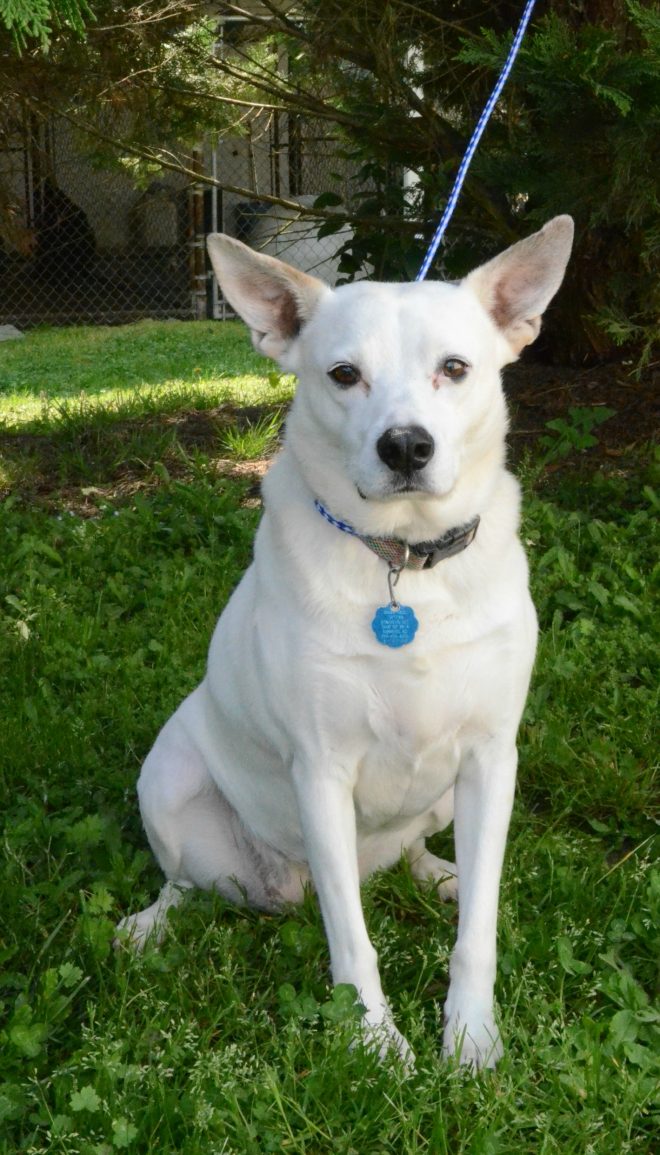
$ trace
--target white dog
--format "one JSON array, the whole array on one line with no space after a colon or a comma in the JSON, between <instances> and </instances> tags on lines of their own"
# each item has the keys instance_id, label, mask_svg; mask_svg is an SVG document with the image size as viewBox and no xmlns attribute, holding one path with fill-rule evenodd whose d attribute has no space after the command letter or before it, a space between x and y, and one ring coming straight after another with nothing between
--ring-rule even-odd
<instances>
[{"instance_id":1,"label":"white dog","mask_svg":"<svg viewBox=\"0 0 660 1155\"><path fill-rule=\"evenodd\" d=\"M561 283L572 243L573 221L564 215L473 272L460 284L353 283L333 291L321 282L220 234L209 237L210 255L225 296L251 329L255 347L298 376L299 386L287 423L284 445L264 483L264 509L252 564L219 620L210 648L206 677L164 726L144 764L138 786L145 832L168 880L155 904L119 924L135 945L162 934L167 910L191 886L216 889L230 900L268 909L299 900L311 880L318 894L329 945L334 982L354 984L365 1008L364 1029L375 1045L409 1055L408 1044L393 1023L361 908L360 880L406 855L416 878L436 881L439 897L459 897L459 924L445 1009L444 1052L474 1066L493 1065L502 1051L493 1009L498 890L516 775L516 735L534 659L537 628L523 549L518 539L519 489L504 465L507 416L498 371L538 335L541 315ZM424 841L453 820L457 866L435 858Z\"/></svg>"}]
</instances>

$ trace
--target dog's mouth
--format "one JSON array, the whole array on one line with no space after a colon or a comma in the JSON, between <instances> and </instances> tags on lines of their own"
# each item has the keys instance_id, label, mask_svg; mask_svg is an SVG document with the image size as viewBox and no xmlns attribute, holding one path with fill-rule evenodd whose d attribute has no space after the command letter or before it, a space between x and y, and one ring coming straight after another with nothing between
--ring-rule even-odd
<instances>
[{"instance_id":1,"label":"dog's mouth","mask_svg":"<svg viewBox=\"0 0 660 1155\"><path fill-rule=\"evenodd\" d=\"M357 492L362 500L385 500L410 495L433 497L433 493L427 484L410 476L404 476L399 479L393 479L386 488L376 494L366 494L360 486L356 485Z\"/></svg>"}]
</instances>

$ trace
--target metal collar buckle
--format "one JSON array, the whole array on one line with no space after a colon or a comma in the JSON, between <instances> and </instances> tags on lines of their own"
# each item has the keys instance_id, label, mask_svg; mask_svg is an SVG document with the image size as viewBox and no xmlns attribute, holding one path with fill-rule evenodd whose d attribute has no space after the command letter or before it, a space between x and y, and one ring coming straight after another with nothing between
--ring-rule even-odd
<instances>
[{"instance_id":1,"label":"metal collar buckle","mask_svg":"<svg viewBox=\"0 0 660 1155\"><path fill-rule=\"evenodd\" d=\"M423 542L412 546L411 550L416 556L425 558L422 569L431 569L442 560L456 555L468 547L475 539L480 521L479 515L474 520L466 526L454 528L436 542Z\"/></svg>"}]
</instances>

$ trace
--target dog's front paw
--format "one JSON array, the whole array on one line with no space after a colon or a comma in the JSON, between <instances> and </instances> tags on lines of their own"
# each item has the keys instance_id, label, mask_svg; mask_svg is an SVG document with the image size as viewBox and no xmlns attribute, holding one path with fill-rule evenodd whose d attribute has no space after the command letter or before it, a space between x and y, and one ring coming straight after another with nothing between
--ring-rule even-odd
<instances>
[{"instance_id":1,"label":"dog's front paw","mask_svg":"<svg viewBox=\"0 0 660 1155\"><path fill-rule=\"evenodd\" d=\"M457 1011L446 1018L443 1043L443 1054L446 1059L456 1058L460 1065L469 1067L475 1070L494 1067L503 1054L503 1047L500 1033L491 1011L477 1015L463 1016Z\"/></svg>"},{"instance_id":2,"label":"dog's front paw","mask_svg":"<svg viewBox=\"0 0 660 1155\"><path fill-rule=\"evenodd\" d=\"M378 1021L363 1020L360 1031L360 1041L370 1050L376 1051L380 1060L384 1060L391 1056L398 1057L406 1068L412 1069L415 1064L415 1055L407 1040L396 1027L391 1017L388 1015Z\"/></svg>"}]
</instances>

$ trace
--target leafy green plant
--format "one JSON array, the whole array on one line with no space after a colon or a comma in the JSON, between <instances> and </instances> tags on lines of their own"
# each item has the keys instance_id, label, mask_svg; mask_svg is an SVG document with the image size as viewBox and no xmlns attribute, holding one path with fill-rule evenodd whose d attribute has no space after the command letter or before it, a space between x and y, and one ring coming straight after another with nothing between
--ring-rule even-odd
<instances>
[{"instance_id":1,"label":"leafy green plant","mask_svg":"<svg viewBox=\"0 0 660 1155\"><path fill-rule=\"evenodd\" d=\"M540 437L539 441L546 451L544 458L545 463L555 462L565 458L573 452L579 452L597 445L599 440L594 436L594 429L614 415L615 411L609 408L603 407L569 407L567 418L555 418L546 422L545 428L552 432Z\"/></svg>"},{"instance_id":2,"label":"leafy green plant","mask_svg":"<svg viewBox=\"0 0 660 1155\"><path fill-rule=\"evenodd\" d=\"M54 27L59 30L65 28L79 36L83 35L86 22L95 18L86 0L38 0L31 2L27 0L0 0L0 20L11 35L14 47L19 53L26 47L29 40L36 40L43 52L47 52Z\"/></svg>"}]
</instances>

